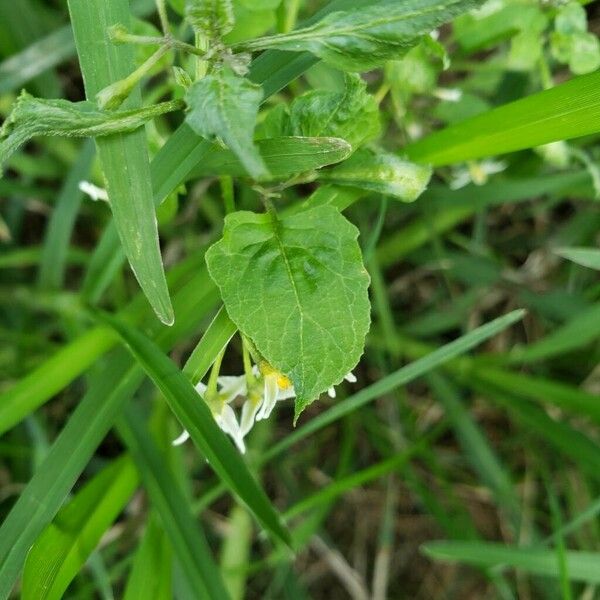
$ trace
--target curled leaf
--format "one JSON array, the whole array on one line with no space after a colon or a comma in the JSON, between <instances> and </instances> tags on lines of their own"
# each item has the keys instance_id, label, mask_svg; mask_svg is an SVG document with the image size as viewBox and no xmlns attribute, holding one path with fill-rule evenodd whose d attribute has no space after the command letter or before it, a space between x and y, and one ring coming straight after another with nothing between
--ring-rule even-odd
<instances>
[{"instance_id":1,"label":"curled leaf","mask_svg":"<svg viewBox=\"0 0 600 600\"><path fill-rule=\"evenodd\" d=\"M183 103L178 100L142 108L116 112L105 112L97 110L93 103L87 101L75 103L60 99L48 100L34 97L23 90L11 113L0 130L0 165L4 162L24 143L36 136L95 137L134 131L150 120L162 114L183 108Z\"/></svg>"}]
</instances>

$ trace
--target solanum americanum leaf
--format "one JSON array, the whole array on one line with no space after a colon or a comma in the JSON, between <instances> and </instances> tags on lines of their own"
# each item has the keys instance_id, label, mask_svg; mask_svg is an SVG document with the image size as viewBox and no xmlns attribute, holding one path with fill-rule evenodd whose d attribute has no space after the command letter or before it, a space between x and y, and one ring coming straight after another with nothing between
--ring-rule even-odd
<instances>
[{"instance_id":1,"label":"solanum americanum leaf","mask_svg":"<svg viewBox=\"0 0 600 600\"><path fill-rule=\"evenodd\" d=\"M235 22L232 0L186 0L185 5L185 12L186 18L196 32L203 34L212 39L219 39L228 33L233 29Z\"/></svg>"},{"instance_id":2,"label":"solanum americanum leaf","mask_svg":"<svg viewBox=\"0 0 600 600\"><path fill-rule=\"evenodd\" d=\"M239 159L249 175L256 180L267 179L269 172L252 140L259 106L263 96L262 88L245 78L235 74L231 70L224 68L215 73L198 80L188 89L186 99L189 109L186 119L187 124L199 135L208 138L219 137Z\"/></svg>"},{"instance_id":3,"label":"solanum americanum leaf","mask_svg":"<svg viewBox=\"0 0 600 600\"><path fill-rule=\"evenodd\" d=\"M345 185L379 193L407 202L411 202L417 199L426 188L431 176L432 171L430 167L403 160L394 154L386 153L374 153L363 149L355 153L351 158L336 166L321 173L320 179L340 185Z\"/></svg>"},{"instance_id":4,"label":"solanum americanum leaf","mask_svg":"<svg viewBox=\"0 0 600 600\"><path fill-rule=\"evenodd\" d=\"M313 25L290 33L260 38L243 44L246 50L259 50L270 48L291 51L308 51L338 68L351 71L364 71L375 68L387 60L400 57L418 42L420 38L454 17L481 4L483 0L381 0L373 4L331 13Z\"/></svg>"},{"instance_id":5,"label":"solanum americanum leaf","mask_svg":"<svg viewBox=\"0 0 600 600\"><path fill-rule=\"evenodd\" d=\"M274 180L288 178L301 173L310 172L346 159L351 153L351 147L344 139L327 137L300 137L294 136L257 140L255 143L270 173L270 179ZM209 153L206 158L193 173L193 176L222 175L237 177L245 176L246 172L240 160L229 150L215 148L214 152Z\"/></svg>"},{"instance_id":6,"label":"solanum americanum leaf","mask_svg":"<svg viewBox=\"0 0 600 600\"><path fill-rule=\"evenodd\" d=\"M345 74L345 88L342 92L313 90L295 99L288 108L282 104L278 105L271 110L259 127L257 133L258 137L267 138L285 136L332 137L342 138L351 145L353 150L378 136L381 129L378 104L367 91L365 82L357 74Z\"/></svg>"},{"instance_id":7,"label":"solanum americanum leaf","mask_svg":"<svg viewBox=\"0 0 600 600\"><path fill-rule=\"evenodd\" d=\"M210 275L219 287L227 312L240 331L249 338L268 362L291 379L296 390L296 418L308 404L333 385L338 384L357 363L363 351L365 338L370 322L370 306L368 296L369 277L364 267L357 239L359 231L337 210L329 205L281 218L272 213L235 212L226 217L223 238L208 250L206 259Z\"/></svg>"}]
</instances>

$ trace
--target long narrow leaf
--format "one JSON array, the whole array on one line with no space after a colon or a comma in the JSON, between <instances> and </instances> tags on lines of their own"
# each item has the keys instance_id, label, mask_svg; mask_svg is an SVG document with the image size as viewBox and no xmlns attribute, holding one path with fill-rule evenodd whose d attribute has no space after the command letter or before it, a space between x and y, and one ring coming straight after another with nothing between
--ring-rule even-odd
<instances>
[{"instance_id":1,"label":"long narrow leaf","mask_svg":"<svg viewBox=\"0 0 600 600\"><path fill-rule=\"evenodd\" d=\"M150 180L150 169L145 131L141 129L131 133L114 135L96 141L107 184L109 201L124 251L143 290L160 320L169 325L173 323L174 316L163 268ZM134 70L133 49L128 45L117 46L110 40L108 28L119 23L127 26L130 20L129 3L125 0L70 0L69 5L73 28L88 99L93 99L100 90L117 80L124 78ZM123 108L137 108L141 103L139 90L127 100Z\"/></svg>"},{"instance_id":2,"label":"long narrow leaf","mask_svg":"<svg viewBox=\"0 0 600 600\"><path fill-rule=\"evenodd\" d=\"M208 407L201 399L191 383L172 361L149 339L141 333L123 322L105 313L96 313L99 320L113 327L136 359L163 394L175 414L217 474L226 484L248 507L267 530L278 539L288 543L289 535L276 511L271 504L266 495L254 479L240 455L216 424Z\"/></svg>"},{"instance_id":3,"label":"long narrow leaf","mask_svg":"<svg viewBox=\"0 0 600 600\"><path fill-rule=\"evenodd\" d=\"M600 132L600 71L589 75L578 77L555 87L499 107L430 135L406 147L404 151L410 159L438 166L529 148L559 140L569 139Z\"/></svg>"}]
</instances>

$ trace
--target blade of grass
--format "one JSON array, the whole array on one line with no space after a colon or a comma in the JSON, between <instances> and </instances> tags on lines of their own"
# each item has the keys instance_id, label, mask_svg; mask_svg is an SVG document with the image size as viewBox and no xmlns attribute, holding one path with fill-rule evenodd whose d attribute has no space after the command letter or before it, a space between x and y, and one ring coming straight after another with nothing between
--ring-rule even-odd
<instances>
[{"instance_id":1,"label":"blade of grass","mask_svg":"<svg viewBox=\"0 0 600 600\"><path fill-rule=\"evenodd\" d=\"M127 581L124 593L123 600L172 600L171 583L171 572L172 550L155 514L151 513L142 539L134 558L133 566Z\"/></svg>"},{"instance_id":2,"label":"blade of grass","mask_svg":"<svg viewBox=\"0 0 600 600\"><path fill-rule=\"evenodd\" d=\"M60 510L55 519L40 535L28 553L24 569L21 596L22 600L41 600L60 599L103 535L123 509L133 494L138 484L138 478L132 462L129 458L124 457L115 461L105 468L91 480Z\"/></svg>"},{"instance_id":3,"label":"blade of grass","mask_svg":"<svg viewBox=\"0 0 600 600\"><path fill-rule=\"evenodd\" d=\"M40 286L45 289L58 289L62 286L66 265L66 260L73 227L83 194L79 189L79 182L86 179L91 168L95 152L94 143L88 139L83 145L77 160L67 176L64 184L58 197L50 220L46 229L42 256L40 264L38 281Z\"/></svg>"},{"instance_id":4,"label":"blade of grass","mask_svg":"<svg viewBox=\"0 0 600 600\"><path fill-rule=\"evenodd\" d=\"M0 600L7 598L21 568L27 552L39 534L54 516L97 447L114 423L119 413L143 380L143 372L124 350L118 349L113 354L73 413L51 448L44 462L31 479L12 508L8 516L0 528ZM170 347L183 336L191 332L215 305L215 293L211 290L206 290L201 276L199 288L193 280L179 293L175 307L179 319L173 328L161 328L156 340L162 347ZM158 323L153 319L153 326L158 327Z\"/></svg>"},{"instance_id":5,"label":"blade of grass","mask_svg":"<svg viewBox=\"0 0 600 600\"><path fill-rule=\"evenodd\" d=\"M579 265L598 270L600 270L600 249L592 248L561 248L554 251L554 253Z\"/></svg>"},{"instance_id":6,"label":"blade of grass","mask_svg":"<svg viewBox=\"0 0 600 600\"><path fill-rule=\"evenodd\" d=\"M144 425L144 415L130 403L124 410L124 417L118 421L117 428L133 457L153 506L159 516L181 566L190 584L200 597L213 598L229 598L207 542L178 483L172 475L168 465L162 457L148 430Z\"/></svg>"},{"instance_id":7,"label":"blade of grass","mask_svg":"<svg viewBox=\"0 0 600 600\"><path fill-rule=\"evenodd\" d=\"M118 339L109 328L96 327L90 330L64 347L6 391L0 394L0 433L5 432L65 387L86 370L103 354L115 345ZM203 259L203 249L172 270L169 279L173 287L183 286L174 294L174 304L183 310L186 305L193 306L202 301L212 308L216 303L218 297L215 286L210 283ZM146 306L141 295L133 300L123 313L137 322L145 313ZM159 330L160 324L153 318L148 325L153 333ZM188 282L182 286L182 280L189 278Z\"/></svg>"},{"instance_id":8,"label":"blade of grass","mask_svg":"<svg viewBox=\"0 0 600 600\"><path fill-rule=\"evenodd\" d=\"M248 507L267 531L285 543L289 543L289 535L276 511L261 488L254 479L240 455L217 425L207 405L200 400L198 393L188 379L168 357L148 338L127 324L105 313L96 312L97 319L110 326L117 332L132 354L165 397L172 410L216 473L226 484Z\"/></svg>"},{"instance_id":9,"label":"blade of grass","mask_svg":"<svg viewBox=\"0 0 600 600\"><path fill-rule=\"evenodd\" d=\"M106 180L110 206L124 251L140 285L160 320L169 325L173 323L174 316L163 268L160 250L156 217L152 197L151 178L145 128L126 134L116 134L96 141ZM72 0L68 2L87 98L93 101L99 91L110 84L127 76L134 70L133 49L127 45L116 45L110 40L108 28L116 23L128 27L131 19L128 0ZM123 104L123 108L134 108L141 105L141 96L138 88Z\"/></svg>"},{"instance_id":10,"label":"blade of grass","mask_svg":"<svg viewBox=\"0 0 600 600\"><path fill-rule=\"evenodd\" d=\"M261 459L266 461L277 455L298 441L331 423L356 410L362 406L402 385L406 384L466 352L520 320L524 315L524 310L517 310L490 322L470 332L454 341L407 365L357 393L339 402L292 433L265 453Z\"/></svg>"},{"instance_id":11,"label":"blade of grass","mask_svg":"<svg viewBox=\"0 0 600 600\"><path fill-rule=\"evenodd\" d=\"M439 166L530 148L559 140L564 140L600 132L600 72L590 74L574 78L567 82L489 111L431 134L405 148L404 152L412 160Z\"/></svg>"},{"instance_id":12,"label":"blade of grass","mask_svg":"<svg viewBox=\"0 0 600 600\"><path fill-rule=\"evenodd\" d=\"M491 489L499 505L506 513L515 532L519 530L519 498L515 495L512 483L507 471L488 442L484 434L472 418L470 413L463 404L458 391L445 377L438 373L434 372L427 375L427 380L436 397L442 405L447 416L450 421L467 460L472 466L481 481Z\"/></svg>"},{"instance_id":13,"label":"blade of grass","mask_svg":"<svg viewBox=\"0 0 600 600\"><path fill-rule=\"evenodd\" d=\"M569 352L583 347L596 341L600 335L600 303L596 303L574 317L541 339L525 347L516 348L509 354L509 363L514 364L526 364L563 355Z\"/></svg>"},{"instance_id":14,"label":"blade of grass","mask_svg":"<svg viewBox=\"0 0 600 600\"><path fill-rule=\"evenodd\" d=\"M383 476L400 468L440 436L447 430L447 423L442 423L420 438L417 442L393 456L352 474L337 479L314 494L297 502L284 513L286 519L290 519L304 512L334 499L342 494L363 484Z\"/></svg>"},{"instance_id":15,"label":"blade of grass","mask_svg":"<svg viewBox=\"0 0 600 600\"><path fill-rule=\"evenodd\" d=\"M424 554L436 560L458 562L475 566L492 567L507 565L532 574L559 578L559 572L555 550L549 550L534 548L521 548L489 542L461 542L453 541L445 542L441 541L427 543L421 547ZM577 551L566 551L565 556L570 580L596 584L600 583L600 553Z\"/></svg>"}]
</instances>

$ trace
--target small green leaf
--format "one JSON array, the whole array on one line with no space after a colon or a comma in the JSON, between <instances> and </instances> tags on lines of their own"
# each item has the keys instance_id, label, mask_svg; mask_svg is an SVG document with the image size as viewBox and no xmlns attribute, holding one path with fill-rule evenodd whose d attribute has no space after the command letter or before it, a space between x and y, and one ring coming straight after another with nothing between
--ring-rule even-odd
<instances>
[{"instance_id":1,"label":"small green leaf","mask_svg":"<svg viewBox=\"0 0 600 600\"><path fill-rule=\"evenodd\" d=\"M129 458L121 458L107 467L82 488L68 504L60 510L53 522L42 532L29 552L25 564L21 599L26 600L48 600L61 598L69 585L98 543L105 532L117 517L133 494L138 482L138 478L132 462Z\"/></svg>"},{"instance_id":2,"label":"small green leaf","mask_svg":"<svg viewBox=\"0 0 600 600\"><path fill-rule=\"evenodd\" d=\"M246 79L236 75L228 69L224 69L214 74L209 75L195 82L187 93L186 100L189 107L186 122L197 134L206 138L219 137L237 156L250 176L257 180L269 178L269 173L252 139L259 106L263 96L262 88Z\"/></svg>"},{"instance_id":3,"label":"small green leaf","mask_svg":"<svg viewBox=\"0 0 600 600\"><path fill-rule=\"evenodd\" d=\"M402 2L391 0L382 0L374 4L331 13L313 25L290 33L261 38L244 43L244 48L250 50L261 50L269 48L298 52L308 51L339 68L351 71L363 71L375 68L387 60L401 57L406 51L418 43L421 37L456 16L480 4L480 0L406 0Z\"/></svg>"},{"instance_id":4,"label":"small green leaf","mask_svg":"<svg viewBox=\"0 0 600 600\"><path fill-rule=\"evenodd\" d=\"M334 208L323 206L281 219L272 213L235 212L226 217L223 238L209 249L206 256L210 274L219 287L230 318L270 364L292 379L296 394L296 419L305 407L331 386L339 383L356 364L361 356L370 321L368 293L369 277L363 265L357 239L359 231Z\"/></svg>"},{"instance_id":5,"label":"small green leaf","mask_svg":"<svg viewBox=\"0 0 600 600\"><path fill-rule=\"evenodd\" d=\"M409 202L415 201L426 188L431 176L431 168L403 160L395 155L387 153L375 153L365 150L357 151L350 159L337 166L321 173L320 179L340 185L346 185L391 196L402 201Z\"/></svg>"},{"instance_id":6,"label":"small green leaf","mask_svg":"<svg viewBox=\"0 0 600 600\"><path fill-rule=\"evenodd\" d=\"M380 131L380 125L378 105L375 100L366 90L366 83L357 75L346 75L344 92L313 91L299 97L293 101L290 107L289 127L293 135L313 137L322 136L344 138L354 149L378 136Z\"/></svg>"},{"instance_id":7,"label":"small green leaf","mask_svg":"<svg viewBox=\"0 0 600 600\"><path fill-rule=\"evenodd\" d=\"M350 155L351 147L347 142L340 138L306 137L278 137L278 138L259 140L255 144L270 173L269 179L275 180L288 178L294 175L310 171L342 161ZM238 158L230 150L217 149L208 155L206 159L193 173L193 177L212 175L227 175L235 177L242 177L246 175L246 171Z\"/></svg>"},{"instance_id":8,"label":"small green leaf","mask_svg":"<svg viewBox=\"0 0 600 600\"><path fill-rule=\"evenodd\" d=\"M179 101L166 102L152 106L115 112L105 112L97 110L93 103L87 101L74 103L63 99L51 100L36 98L23 91L16 102L12 111L0 130L0 165L4 162L23 144L33 137L38 136L87 137L99 137L135 131L148 121L162 114L183 108L183 103Z\"/></svg>"},{"instance_id":9,"label":"small green leaf","mask_svg":"<svg viewBox=\"0 0 600 600\"><path fill-rule=\"evenodd\" d=\"M232 30L235 23L233 7L231 0L186 0L185 11L186 18L196 32L207 36L212 39L220 39Z\"/></svg>"}]
</instances>

